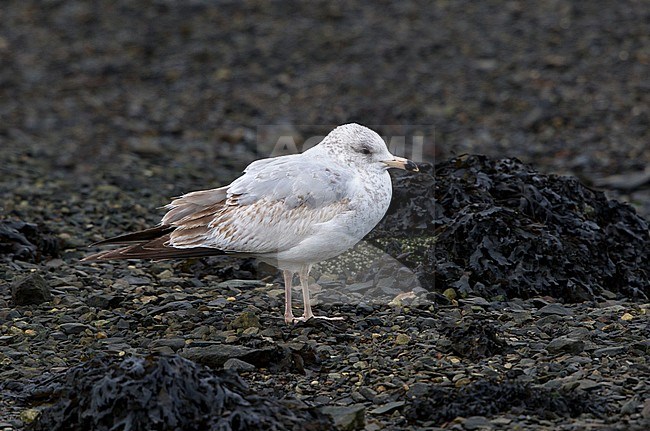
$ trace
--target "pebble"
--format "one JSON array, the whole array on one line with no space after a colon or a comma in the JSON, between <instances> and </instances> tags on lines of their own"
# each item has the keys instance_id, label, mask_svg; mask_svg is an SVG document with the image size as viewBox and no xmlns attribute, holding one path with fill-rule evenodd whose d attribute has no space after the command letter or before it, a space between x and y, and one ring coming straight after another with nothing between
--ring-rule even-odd
<instances>
[{"instance_id":1,"label":"pebble","mask_svg":"<svg viewBox=\"0 0 650 431\"><path fill-rule=\"evenodd\" d=\"M576 354L582 352L584 349L585 344L584 341L563 336L557 338L553 340L546 346L547 350L551 353L567 353Z\"/></svg>"},{"instance_id":2,"label":"pebble","mask_svg":"<svg viewBox=\"0 0 650 431\"><path fill-rule=\"evenodd\" d=\"M59 327L65 334L72 335L76 335L81 333L87 330L92 330L92 328L88 325L80 323L62 323Z\"/></svg>"},{"instance_id":3,"label":"pebble","mask_svg":"<svg viewBox=\"0 0 650 431\"><path fill-rule=\"evenodd\" d=\"M573 312L569 309L561 304L556 303L552 303L544 306L537 311L537 314L544 315L572 316Z\"/></svg>"},{"instance_id":4,"label":"pebble","mask_svg":"<svg viewBox=\"0 0 650 431\"><path fill-rule=\"evenodd\" d=\"M378 415L387 414L392 412L398 409L406 404L405 401L397 401L393 402L390 402L377 407L368 412L371 414Z\"/></svg>"},{"instance_id":5,"label":"pebble","mask_svg":"<svg viewBox=\"0 0 650 431\"><path fill-rule=\"evenodd\" d=\"M400 345L404 345L408 344L411 340L411 337L405 334L401 334L401 333L397 335L395 340L395 344Z\"/></svg>"},{"instance_id":6,"label":"pebble","mask_svg":"<svg viewBox=\"0 0 650 431\"><path fill-rule=\"evenodd\" d=\"M35 305L52 300L52 296L50 288L44 278L39 273L34 273L14 281L11 285L11 293L12 301L17 305Z\"/></svg>"},{"instance_id":7,"label":"pebble","mask_svg":"<svg viewBox=\"0 0 650 431\"><path fill-rule=\"evenodd\" d=\"M619 355L627 351L628 348L625 344L621 346L613 346L601 348L597 349L593 351L593 356L596 357L609 356L607 357L615 356Z\"/></svg>"},{"instance_id":8,"label":"pebble","mask_svg":"<svg viewBox=\"0 0 650 431\"><path fill-rule=\"evenodd\" d=\"M331 416L337 429L343 431L350 431L363 429L365 425L365 413L366 407L362 404L354 404L347 406L325 406L321 408L322 412Z\"/></svg>"},{"instance_id":9,"label":"pebble","mask_svg":"<svg viewBox=\"0 0 650 431\"><path fill-rule=\"evenodd\" d=\"M463 428L467 430L473 430L490 429L494 428L494 424L487 419L486 417L482 416L471 416L467 418L462 422Z\"/></svg>"},{"instance_id":10,"label":"pebble","mask_svg":"<svg viewBox=\"0 0 650 431\"><path fill-rule=\"evenodd\" d=\"M276 349L271 347L256 349L238 345L224 344L214 344L201 347L194 347L190 346L185 348L181 351L181 355L200 364L213 368L221 368L228 359L236 358L257 365L264 365L268 363Z\"/></svg>"},{"instance_id":11,"label":"pebble","mask_svg":"<svg viewBox=\"0 0 650 431\"><path fill-rule=\"evenodd\" d=\"M254 365L236 358L229 358L223 365L223 369L230 369L240 371L252 371L256 369Z\"/></svg>"},{"instance_id":12,"label":"pebble","mask_svg":"<svg viewBox=\"0 0 650 431\"><path fill-rule=\"evenodd\" d=\"M260 320L256 313L252 311L246 311L242 313L228 325L230 329L238 329L259 328L261 327Z\"/></svg>"}]
</instances>

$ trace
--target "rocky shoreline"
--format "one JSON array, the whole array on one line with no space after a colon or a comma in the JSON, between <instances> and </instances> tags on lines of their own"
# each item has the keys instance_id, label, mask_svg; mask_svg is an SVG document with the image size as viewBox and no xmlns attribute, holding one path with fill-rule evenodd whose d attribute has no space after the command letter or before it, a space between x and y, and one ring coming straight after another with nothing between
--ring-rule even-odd
<instances>
[{"instance_id":1,"label":"rocky shoreline","mask_svg":"<svg viewBox=\"0 0 650 431\"><path fill-rule=\"evenodd\" d=\"M63 416L58 399L94 417L111 417L110 409L85 410L89 387L103 388L104 400L133 400L133 394L95 385L102 376L153 390L162 381L180 395L202 383L233 395L218 405L280 429L420 429L643 430L650 428L648 277L642 226L650 216L647 168L650 164L648 5L642 1L546 2L357 2L112 2L9 0L0 9L0 350L0 431L55 428ZM305 323L287 327L281 319L282 293L277 272L253 261L216 258L184 261L81 264L92 241L157 224L170 196L229 183L251 161L270 154L261 141L284 135L300 146L332 125L353 121L372 126L384 136L424 133L422 160L440 168L438 184L394 178L420 197L397 199L395 210L372 238L343 258L321 265L314 273L316 309L346 318L341 324ZM529 232L539 232L527 257L551 283L532 293L506 276ZM415 214L409 202L446 202L418 242L391 241L392 229L417 227L394 218ZM549 203L553 217L541 221L515 204L511 196L533 196L532 184ZM485 229L507 219L493 234L514 239L506 244L484 243ZM178 421L198 406L168 398ZM458 248L439 227L464 226ZM618 274L604 253L614 251L627 266ZM554 240L571 256L565 263L552 254ZM441 254L416 255L439 239ZM453 190L465 203L456 207L444 190ZM576 234L554 222L571 217ZM420 282L427 271L437 274L436 285ZM588 284L584 282L590 260L598 264ZM133 421L153 419L123 408ZM515 183L518 195L505 189Z\"/></svg>"}]
</instances>

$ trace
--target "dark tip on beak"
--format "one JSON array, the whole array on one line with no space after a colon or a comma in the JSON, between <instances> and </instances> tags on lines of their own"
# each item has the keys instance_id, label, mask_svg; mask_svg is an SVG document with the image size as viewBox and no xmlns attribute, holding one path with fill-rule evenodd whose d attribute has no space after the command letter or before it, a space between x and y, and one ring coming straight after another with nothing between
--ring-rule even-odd
<instances>
[{"instance_id":1,"label":"dark tip on beak","mask_svg":"<svg viewBox=\"0 0 650 431\"><path fill-rule=\"evenodd\" d=\"M417 164L410 160L407 160L404 166L405 170L412 172L419 172L419 169Z\"/></svg>"}]
</instances>

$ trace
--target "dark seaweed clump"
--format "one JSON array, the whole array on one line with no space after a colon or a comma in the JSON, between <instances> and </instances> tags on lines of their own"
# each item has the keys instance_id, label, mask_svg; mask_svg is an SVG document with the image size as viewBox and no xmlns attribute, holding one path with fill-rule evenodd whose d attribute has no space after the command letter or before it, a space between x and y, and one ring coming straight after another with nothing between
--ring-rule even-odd
<instances>
[{"instance_id":1,"label":"dark seaweed clump","mask_svg":"<svg viewBox=\"0 0 650 431\"><path fill-rule=\"evenodd\" d=\"M604 193L590 189L573 177L542 174L516 159L492 159L485 156L473 155L455 158L435 165L422 165L420 174L399 174L395 177L394 198L387 215L370 236L417 273L424 288L442 290L452 287L462 295L472 294L492 298L532 297L548 295L567 301L596 300L608 291L628 298L647 299L650 295L650 239L647 222L627 204L607 199Z\"/></svg>"},{"instance_id":2,"label":"dark seaweed clump","mask_svg":"<svg viewBox=\"0 0 650 431\"><path fill-rule=\"evenodd\" d=\"M588 412L600 417L606 410L606 404L597 397L580 392L566 392L532 387L528 384L515 381L500 382L493 379L483 379L458 388L430 385L424 388L418 388L416 393L410 393L412 400L405 413L408 420L414 424L441 424L457 417L488 416L507 412L518 415L534 415L551 420L560 417L574 417Z\"/></svg>"},{"instance_id":3,"label":"dark seaweed clump","mask_svg":"<svg viewBox=\"0 0 650 431\"><path fill-rule=\"evenodd\" d=\"M486 322L475 320L471 320L468 322L462 321L457 323L453 322L444 323L440 330L441 334L445 336L449 343L449 348L459 356L473 360L477 360L504 353L507 348L507 344L500 336L500 332L496 323L492 322Z\"/></svg>"},{"instance_id":4,"label":"dark seaweed clump","mask_svg":"<svg viewBox=\"0 0 650 431\"><path fill-rule=\"evenodd\" d=\"M259 429L264 430L327 430L332 428L330 420L315 410L292 407L276 399L253 394L237 374L230 372L216 373L179 356L154 356L145 358L133 357L122 360L105 357L98 357L71 369L61 378L54 378L26 389L30 393L29 400L32 404L52 402L51 406L45 408L37 421L32 424L32 430L82 430L86 431L101 430L178 430L193 429L226 431Z\"/></svg>"},{"instance_id":5,"label":"dark seaweed clump","mask_svg":"<svg viewBox=\"0 0 650 431\"><path fill-rule=\"evenodd\" d=\"M0 220L0 259L19 260L33 262L39 262L45 257L58 257L60 246L58 239L40 226L36 224L23 222L18 220Z\"/></svg>"}]
</instances>

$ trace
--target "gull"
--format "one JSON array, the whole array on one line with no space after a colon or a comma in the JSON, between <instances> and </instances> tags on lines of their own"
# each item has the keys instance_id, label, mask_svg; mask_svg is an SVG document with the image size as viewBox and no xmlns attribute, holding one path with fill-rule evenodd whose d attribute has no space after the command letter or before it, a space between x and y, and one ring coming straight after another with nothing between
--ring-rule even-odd
<instances>
[{"instance_id":1,"label":"gull","mask_svg":"<svg viewBox=\"0 0 650 431\"><path fill-rule=\"evenodd\" d=\"M123 247L93 254L82 260L89 261L120 259L169 259L229 254L256 258L282 270L285 284L285 302L284 319L287 324L316 318L329 320L340 319L314 315L311 308L308 282L311 265L339 255L355 245L383 218L390 204L393 186L387 168L397 168L418 172L415 162L391 154L382 138L369 128L353 123L336 127L317 145L301 153L256 160L245 169L243 174L227 186L188 193L175 199L164 208L168 210L156 227L107 239L92 245L117 244ZM292 284L296 272L301 283L304 310L301 317L295 317L292 308Z\"/></svg>"}]
</instances>

